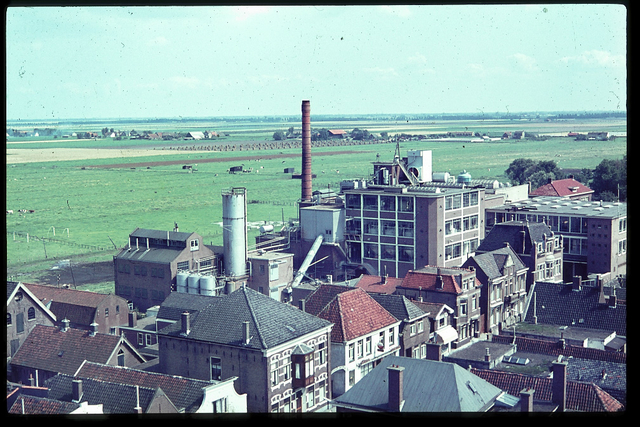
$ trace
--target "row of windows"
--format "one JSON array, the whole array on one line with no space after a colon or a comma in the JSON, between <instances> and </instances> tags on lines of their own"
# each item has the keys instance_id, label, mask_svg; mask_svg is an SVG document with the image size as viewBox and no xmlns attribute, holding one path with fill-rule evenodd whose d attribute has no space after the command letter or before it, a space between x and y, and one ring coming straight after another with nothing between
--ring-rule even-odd
<instances>
[{"instance_id":1,"label":"row of windows","mask_svg":"<svg viewBox=\"0 0 640 427\"><path fill-rule=\"evenodd\" d=\"M544 263L538 264L536 270L535 274L536 280L541 280L550 279L561 274L562 272L562 265L561 260L557 259L552 261L548 261Z\"/></svg>"},{"instance_id":2,"label":"row of windows","mask_svg":"<svg viewBox=\"0 0 640 427\"><path fill-rule=\"evenodd\" d=\"M130 274L131 270L131 265L119 262L117 264L117 272L122 273ZM148 271L147 266L143 265L134 265L134 274L137 275L146 276ZM153 277L164 278L164 269L162 268L150 267L150 275Z\"/></svg>"},{"instance_id":3,"label":"row of windows","mask_svg":"<svg viewBox=\"0 0 640 427\"><path fill-rule=\"evenodd\" d=\"M273 387L284 381L292 379L292 369L293 371L293 378L300 380L306 377L312 376L314 372L314 361L317 366L324 365L327 361L327 352L326 343L322 342L317 345L317 351L304 355L304 365L301 360L295 360L291 357L287 356L271 362L270 369L271 386Z\"/></svg>"},{"instance_id":4,"label":"row of windows","mask_svg":"<svg viewBox=\"0 0 640 427\"><path fill-rule=\"evenodd\" d=\"M448 196L445 197L445 211L457 209L463 207L478 206L478 192L470 192L468 193L460 194Z\"/></svg>"},{"instance_id":5,"label":"row of windows","mask_svg":"<svg viewBox=\"0 0 640 427\"><path fill-rule=\"evenodd\" d=\"M132 296L132 290L135 298L141 299L145 299L149 298L149 292L146 288L142 288L123 285L116 285L116 295L127 297ZM153 289L151 291L151 299L158 301L164 301L165 297L164 291Z\"/></svg>"},{"instance_id":6,"label":"row of windows","mask_svg":"<svg viewBox=\"0 0 640 427\"><path fill-rule=\"evenodd\" d=\"M472 253L476 251L479 245L479 240L476 238L465 241L451 244L445 246L445 260L449 260L461 257L467 257Z\"/></svg>"},{"instance_id":7,"label":"row of windows","mask_svg":"<svg viewBox=\"0 0 640 427\"><path fill-rule=\"evenodd\" d=\"M413 263L414 259L414 249L410 246L406 246L372 243L364 243L364 257L372 259L380 259L392 261L407 262ZM351 253L357 257L356 251L352 251ZM351 260L356 260L353 256Z\"/></svg>"},{"instance_id":8,"label":"row of windows","mask_svg":"<svg viewBox=\"0 0 640 427\"><path fill-rule=\"evenodd\" d=\"M300 391L294 395L288 396L280 401L272 404L270 411L274 413L279 412L285 413L296 412L299 404L301 410L303 406L306 409L310 409L314 406L320 404L326 400L327 390L326 391L327 385L326 381L322 381L314 387L310 387L304 390L304 392Z\"/></svg>"},{"instance_id":9,"label":"row of windows","mask_svg":"<svg viewBox=\"0 0 640 427\"><path fill-rule=\"evenodd\" d=\"M347 353L349 362L352 362L365 356L371 355L373 351L373 336L368 336L367 338L361 339L354 343L349 344ZM378 340L375 344L378 350L383 350L385 346L385 334L387 339L387 344L392 347L395 343L395 337L394 328L390 328L387 332L383 331L379 332Z\"/></svg>"},{"instance_id":10,"label":"row of windows","mask_svg":"<svg viewBox=\"0 0 640 427\"><path fill-rule=\"evenodd\" d=\"M366 218L361 221L359 218L348 221L346 230L348 234L359 234L364 230L364 234L390 236L392 237L399 236L397 237L414 238L414 223L407 221L382 220Z\"/></svg>"},{"instance_id":11,"label":"row of windows","mask_svg":"<svg viewBox=\"0 0 640 427\"><path fill-rule=\"evenodd\" d=\"M376 210L392 212L396 211L410 213L414 213L414 198L406 196L372 195L347 194L345 198L345 204L348 209L355 209Z\"/></svg>"},{"instance_id":12,"label":"row of windows","mask_svg":"<svg viewBox=\"0 0 640 427\"><path fill-rule=\"evenodd\" d=\"M449 220L445 222L445 235L449 235L466 231L473 230L478 228L478 215L473 215L465 217Z\"/></svg>"}]
</instances>

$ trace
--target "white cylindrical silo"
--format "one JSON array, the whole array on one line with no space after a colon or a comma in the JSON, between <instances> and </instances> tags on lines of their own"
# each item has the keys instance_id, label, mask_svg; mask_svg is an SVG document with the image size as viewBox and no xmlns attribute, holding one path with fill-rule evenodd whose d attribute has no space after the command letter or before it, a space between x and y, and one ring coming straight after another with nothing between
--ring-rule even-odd
<instances>
[{"instance_id":1,"label":"white cylindrical silo","mask_svg":"<svg viewBox=\"0 0 640 427\"><path fill-rule=\"evenodd\" d=\"M188 276L188 293L191 294L198 294L199 292L199 283L200 275L196 273L193 273Z\"/></svg>"},{"instance_id":2,"label":"white cylindrical silo","mask_svg":"<svg viewBox=\"0 0 640 427\"><path fill-rule=\"evenodd\" d=\"M187 272L182 272L182 271L177 273L176 278L177 291L183 293L187 293L188 291L187 289L188 285L187 280L188 282L189 273Z\"/></svg>"},{"instance_id":3,"label":"white cylindrical silo","mask_svg":"<svg viewBox=\"0 0 640 427\"><path fill-rule=\"evenodd\" d=\"M216 283L214 275L207 274L201 276L199 281L200 285L200 294L210 296L214 295L215 291L214 291Z\"/></svg>"},{"instance_id":4,"label":"white cylindrical silo","mask_svg":"<svg viewBox=\"0 0 640 427\"><path fill-rule=\"evenodd\" d=\"M240 276L245 274L247 257L246 209L246 188L233 188L222 191L223 205L223 225L224 267L226 275L232 277Z\"/></svg>"}]
</instances>

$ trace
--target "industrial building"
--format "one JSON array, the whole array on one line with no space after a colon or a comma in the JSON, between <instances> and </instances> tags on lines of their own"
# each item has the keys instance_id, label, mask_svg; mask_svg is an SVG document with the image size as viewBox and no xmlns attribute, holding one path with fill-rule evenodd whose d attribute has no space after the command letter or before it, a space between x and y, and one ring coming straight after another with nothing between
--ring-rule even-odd
<instances>
[{"instance_id":1,"label":"industrial building","mask_svg":"<svg viewBox=\"0 0 640 427\"><path fill-rule=\"evenodd\" d=\"M602 274L610 272L614 276L626 276L627 228L627 204L623 202L612 202L572 200L568 197L539 196L532 199L511 202L487 208L485 230L487 234L497 224L509 221L541 222L547 224L551 231L562 235L563 259L563 282L572 282L574 276L579 276L585 279L591 274Z\"/></svg>"}]
</instances>

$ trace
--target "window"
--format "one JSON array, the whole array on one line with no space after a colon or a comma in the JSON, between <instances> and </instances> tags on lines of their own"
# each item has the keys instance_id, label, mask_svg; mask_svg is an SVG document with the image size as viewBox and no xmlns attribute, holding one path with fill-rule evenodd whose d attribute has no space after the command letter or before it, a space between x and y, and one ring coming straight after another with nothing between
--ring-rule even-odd
<instances>
[{"instance_id":1,"label":"window","mask_svg":"<svg viewBox=\"0 0 640 427\"><path fill-rule=\"evenodd\" d=\"M394 211L396 210L395 205L395 196L380 196L380 210L383 211Z\"/></svg>"},{"instance_id":2,"label":"window","mask_svg":"<svg viewBox=\"0 0 640 427\"><path fill-rule=\"evenodd\" d=\"M365 210L377 210L378 208L378 196L376 195L363 195L363 206Z\"/></svg>"},{"instance_id":3,"label":"window","mask_svg":"<svg viewBox=\"0 0 640 427\"><path fill-rule=\"evenodd\" d=\"M109 310L110 309L106 308L105 307L104 312L105 317L108 317L109 315Z\"/></svg>"},{"instance_id":4,"label":"window","mask_svg":"<svg viewBox=\"0 0 640 427\"><path fill-rule=\"evenodd\" d=\"M319 364L323 364L327 361L326 357L326 353L327 351L325 342L322 342L318 344Z\"/></svg>"},{"instance_id":5,"label":"window","mask_svg":"<svg viewBox=\"0 0 640 427\"><path fill-rule=\"evenodd\" d=\"M417 325L415 323L410 325L410 336L412 336L416 334L417 329Z\"/></svg>"},{"instance_id":6,"label":"window","mask_svg":"<svg viewBox=\"0 0 640 427\"><path fill-rule=\"evenodd\" d=\"M381 259L390 260L391 260L395 261L396 257L396 246L394 245L381 245Z\"/></svg>"},{"instance_id":7,"label":"window","mask_svg":"<svg viewBox=\"0 0 640 427\"><path fill-rule=\"evenodd\" d=\"M274 281L279 279L279 264L275 263L269 265L269 269L270 273L269 278L270 281Z\"/></svg>"},{"instance_id":8,"label":"window","mask_svg":"<svg viewBox=\"0 0 640 427\"><path fill-rule=\"evenodd\" d=\"M355 383L355 370L350 370L348 374L348 380L349 386L353 386Z\"/></svg>"},{"instance_id":9,"label":"window","mask_svg":"<svg viewBox=\"0 0 640 427\"><path fill-rule=\"evenodd\" d=\"M370 234L377 235L378 233L378 220L376 219L365 219L364 218L363 223L364 234Z\"/></svg>"},{"instance_id":10,"label":"window","mask_svg":"<svg viewBox=\"0 0 640 427\"><path fill-rule=\"evenodd\" d=\"M398 225L398 236L401 237L413 238L414 236L414 224L411 222L399 221L397 225Z\"/></svg>"},{"instance_id":11,"label":"window","mask_svg":"<svg viewBox=\"0 0 640 427\"><path fill-rule=\"evenodd\" d=\"M460 315L464 316L467 315L467 300L461 300L460 305Z\"/></svg>"},{"instance_id":12,"label":"window","mask_svg":"<svg viewBox=\"0 0 640 427\"><path fill-rule=\"evenodd\" d=\"M374 366L375 365L371 362L363 364L362 364L360 368L360 376L362 377L364 376L372 370L373 370Z\"/></svg>"},{"instance_id":13,"label":"window","mask_svg":"<svg viewBox=\"0 0 640 427\"><path fill-rule=\"evenodd\" d=\"M626 239L625 239L618 241L618 254L622 254L626 253L627 244L626 243Z\"/></svg>"},{"instance_id":14,"label":"window","mask_svg":"<svg viewBox=\"0 0 640 427\"><path fill-rule=\"evenodd\" d=\"M350 362L355 360L354 349L354 344L352 343L348 345L348 359Z\"/></svg>"},{"instance_id":15,"label":"window","mask_svg":"<svg viewBox=\"0 0 640 427\"><path fill-rule=\"evenodd\" d=\"M117 355L117 365L120 366L125 366L125 355L123 350L121 349L120 349Z\"/></svg>"},{"instance_id":16,"label":"window","mask_svg":"<svg viewBox=\"0 0 640 427\"><path fill-rule=\"evenodd\" d=\"M389 236L396 236L396 225L395 221L387 221L383 220L382 222L381 220L382 226L382 235Z\"/></svg>"},{"instance_id":17,"label":"window","mask_svg":"<svg viewBox=\"0 0 640 427\"><path fill-rule=\"evenodd\" d=\"M461 195L454 195L450 196L446 196L445 199L445 210L450 210L457 209L461 208Z\"/></svg>"},{"instance_id":18,"label":"window","mask_svg":"<svg viewBox=\"0 0 640 427\"><path fill-rule=\"evenodd\" d=\"M581 233L581 225L582 219L579 217L570 217L570 229L571 233Z\"/></svg>"},{"instance_id":19,"label":"window","mask_svg":"<svg viewBox=\"0 0 640 427\"><path fill-rule=\"evenodd\" d=\"M397 247L398 253L398 261L405 262L409 262L413 263L414 259L414 251L412 247L404 246L399 246Z\"/></svg>"},{"instance_id":20,"label":"window","mask_svg":"<svg viewBox=\"0 0 640 427\"><path fill-rule=\"evenodd\" d=\"M12 317L10 313L7 313L7 326L11 325L12 323Z\"/></svg>"},{"instance_id":21,"label":"window","mask_svg":"<svg viewBox=\"0 0 640 427\"><path fill-rule=\"evenodd\" d=\"M34 320L36 318L35 309L34 307L30 307L28 310L28 317L27 315L28 320Z\"/></svg>"},{"instance_id":22,"label":"window","mask_svg":"<svg viewBox=\"0 0 640 427\"><path fill-rule=\"evenodd\" d=\"M277 360L271 362L271 370L270 374L271 380L271 386L274 386L278 384L278 362Z\"/></svg>"},{"instance_id":23,"label":"window","mask_svg":"<svg viewBox=\"0 0 640 427\"><path fill-rule=\"evenodd\" d=\"M364 246L364 257L367 258L374 258L374 259L378 258L378 245L374 243L365 243Z\"/></svg>"},{"instance_id":24,"label":"window","mask_svg":"<svg viewBox=\"0 0 640 427\"><path fill-rule=\"evenodd\" d=\"M361 207L361 196L357 194L347 194L346 197L346 207L349 209L360 209Z\"/></svg>"},{"instance_id":25,"label":"window","mask_svg":"<svg viewBox=\"0 0 640 427\"><path fill-rule=\"evenodd\" d=\"M358 342L357 340L356 351L356 357L358 358L362 358L363 354L363 340L359 340Z\"/></svg>"},{"instance_id":26,"label":"window","mask_svg":"<svg viewBox=\"0 0 640 427\"><path fill-rule=\"evenodd\" d=\"M346 230L348 234L361 234L362 230L362 224L360 219L352 219L347 221L346 226Z\"/></svg>"},{"instance_id":27,"label":"window","mask_svg":"<svg viewBox=\"0 0 640 427\"><path fill-rule=\"evenodd\" d=\"M199 240L197 239L195 239L190 241L190 251L195 251L199 250Z\"/></svg>"},{"instance_id":28,"label":"window","mask_svg":"<svg viewBox=\"0 0 640 427\"><path fill-rule=\"evenodd\" d=\"M417 327L418 333L419 333L424 331L424 320L420 320L422 321L417 322Z\"/></svg>"},{"instance_id":29,"label":"window","mask_svg":"<svg viewBox=\"0 0 640 427\"><path fill-rule=\"evenodd\" d=\"M186 261L182 261L177 263L177 269L180 270L189 270L189 262L188 260Z\"/></svg>"},{"instance_id":30,"label":"window","mask_svg":"<svg viewBox=\"0 0 640 427\"><path fill-rule=\"evenodd\" d=\"M463 194L463 207L474 206L478 205L478 193L476 192L469 192L471 193L467 193Z\"/></svg>"},{"instance_id":31,"label":"window","mask_svg":"<svg viewBox=\"0 0 640 427\"><path fill-rule=\"evenodd\" d=\"M476 310L477 308L477 297L474 295L472 299L472 310Z\"/></svg>"},{"instance_id":32,"label":"window","mask_svg":"<svg viewBox=\"0 0 640 427\"><path fill-rule=\"evenodd\" d=\"M150 334L145 334L146 341L146 345L148 346L152 345L152 335Z\"/></svg>"},{"instance_id":33,"label":"window","mask_svg":"<svg viewBox=\"0 0 640 427\"><path fill-rule=\"evenodd\" d=\"M138 333L137 336L138 339L137 340L139 346L143 346L144 344L144 334L142 333Z\"/></svg>"},{"instance_id":34,"label":"window","mask_svg":"<svg viewBox=\"0 0 640 427\"><path fill-rule=\"evenodd\" d=\"M445 246L445 259L448 260L455 258L457 258L461 256L461 243L456 243L449 245Z\"/></svg>"},{"instance_id":35,"label":"window","mask_svg":"<svg viewBox=\"0 0 640 427\"><path fill-rule=\"evenodd\" d=\"M623 218L618 221L618 231L621 232L626 232L627 230L627 218Z\"/></svg>"},{"instance_id":36,"label":"window","mask_svg":"<svg viewBox=\"0 0 640 427\"><path fill-rule=\"evenodd\" d=\"M217 400L213 402L213 413L226 413L227 411L227 404L226 397Z\"/></svg>"},{"instance_id":37,"label":"window","mask_svg":"<svg viewBox=\"0 0 640 427\"><path fill-rule=\"evenodd\" d=\"M366 355L370 355L372 352L372 340L371 336L368 336L365 340L365 353Z\"/></svg>"},{"instance_id":38,"label":"window","mask_svg":"<svg viewBox=\"0 0 640 427\"><path fill-rule=\"evenodd\" d=\"M219 358L211 357L210 360L211 380L220 380L221 378L221 359Z\"/></svg>"},{"instance_id":39,"label":"window","mask_svg":"<svg viewBox=\"0 0 640 427\"><path fill-rule=\"evenodd\" d=\"M411 197L402 196L398 198L399 209L397 209L401 212L413 213L414 211L414 201L412 197Z\"/></svg>"},{"instance_id":40,"label":"window","mask_svg":"<svg viewBox=\"0 0 640 427\"><path fill-rule=\"evenodd\" d=\"M560 216L559 219L559 231L564 232L569 232L570 227L569 226L569 221L570 221L569 217L564 216Z\"/></svg>"},{"instance_id":41,"label":"window","mask_svg":"<svg viewBox=\"0 0 640 427\"><path fill-rule=\"evenodd\" d=\"M461 219L453 219L455 220L450 220L445 222L445 235L450 235L456 233L458 233L462 231L461 224Z\"/></svg>"},{"instance_id":42,"label":"window","mask_svg":"<svg viewBox=\"0 0 640 427\"><path fill-rule=\"evenodd\" d=\"M395 341L394 340L394 330L392 327L388 332L388 341L389 345L393 345Z\"/></svg>"}]
</instances>

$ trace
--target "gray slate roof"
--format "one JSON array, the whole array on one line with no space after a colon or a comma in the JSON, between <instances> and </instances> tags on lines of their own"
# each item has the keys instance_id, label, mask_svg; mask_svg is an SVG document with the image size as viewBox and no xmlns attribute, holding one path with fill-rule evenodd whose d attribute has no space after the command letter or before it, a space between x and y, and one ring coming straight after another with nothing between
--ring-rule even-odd
<instances>
[{"instance_id":1,"label":"gray slate roof","mask_svg":"<svg viewBox=\"0 0 640 427\"><path fill-rule=\"evenodd\" d=\"M409 320L409 321L417 318L426 316L424 312L403 295L377 294L370 294L370 296L397 319L402 321Z\"/></svg>"},{"instance_id":2,"label":"gray slate roof","mask_svg":"<svg viewBox=\"0 0 640 427\"><path fill-rule=\"evenodd\" d=\"M417 359L398 356L388 356L377 366L346 392L334 400L337 405L341 403L379 411L388 411L388 366L397 365L404 367L403 376L403 397L405 402L401 412L472 412L485 411L490 408L497 397L501 394L502 390L454 363L442 362L424 359Z\"/></svg>"},{"instance_id":3,"label":"gray slate roof","mask_svg":"<svg viewBox=\"0 0 640 427\"><path fill-rule=\"evenodd\" d=\"M489 279L493 279L504 276L504 268L507 258L510 256L516 271L518 271L526 268L526 267L520 258L511 247L505 246L497 249L471 257L482 271L486 274Z\"/></svg>"},{"instance_id":4,"label":"gray slate roof","mask_svg":"<svg viewBox=\"0 0 640 427\"><path fill-rule=\"evenodd\" d=\"M150 247L149 249L141 247L138 249L132 247L130 248L124 248L116 257L120 259L124 259L154 263L168 264L175 260L182 252L185 248L158 248Z\"/></svg>"},{"instance_id":5,"label":"gray slate roof","mask_svg":"<svg viewBox=\"0 0 640 427\"><path fill-rule=\"evenodd\" d=\"M157 316L157 319L164 319L178 321L181 319L181 315L185 310L193 314L200 311L221 298L220 296L211 296L196 294L192 294L180 292L171 292L165 299L160 306Z\"/></svg>"},{"instance_id":6,"label":"gray slate roof","mask_svg":"<svg viewBox=\"0 0 640 427\"><path fill-rule=\"evenodd\" d=\"M256 349L268 349L304 335L333 325L329 322L302 311L295 307L275 300L248 287L242 287L232 293L221 298L209 305L198 313L197 317L190 322L190 332L188 337L197 340ZM181 328L181 321L162 329L158 335L179 336ZM243 324L244 320L249 322L249 335L252 339L245 346L242 339Z\"/></svg>"},{"instance_id":7,"label":"gray slate roof","mask_svg":"<svg viewBox=\"0 0 640 427\"><path fill-rule=\"evenodd\" d=\"M72 376L64 374L58 374L45 381L44 386L49 388L49 398L69 402L73 401L72 383L74 379L81 379L83 393L80 400L83 402L86 401L91 405L103 404L103 410L105 414L121 414L134 413L138 398L136 388L136 386L120 384L95 380L87 378L75 378ZM139 402L143 413L146 412L149 406L157 392L162 393L161 389L153 389L145 387L138 387L139 397Z\"/></svg>"},{"instance_id":8,"label":"gray slate roof","mask_svg":"<svg viewBox=\"0 0 640 427\"><path fill-rule=\"evenodd\" d=\"M626 363L619 363L578 358L567 358L567 379L576 381L591 382L597 385L623 404L626 405L627 374L626 369Z\"/></svg>"},{"instance_id":9,"label":"gray slate roof","mask_svg":"<svg viewBox=\"0 0 640 427\"><path fill-rule=\"evenodd\" d=\"M609 331L614 331L619 335L626 336L626 328L627 320L626 305L619 304L614 308L599 302L599 289L595 287L588 287L584 286L579 290L573 290L571 284L562 284L542 282L536 282L534 291L536 295L536 314L538 323L565 326L573 325L585 328ZM530 303L525 321L533 323L534 304Z\"/></svg>"},{"instance_id":10,"label":"gray slate roof","mask_svg":"<svg viewBox=\"0 0 640 427\"><path fill-rule=\"evenodd\" d=\"M519 254L524 253L529 254L533 245L537 242L544 242L544 236L550 237L554 234L546 224L539 222L517 221L509 221L496 224L487 235L477 249L477 253L491 251L505 247L505 242L508 242L511 247ZM525 231L524 252L523 249L523 244L521 235L521 231Z\"/></svg>"}]
</instances>

